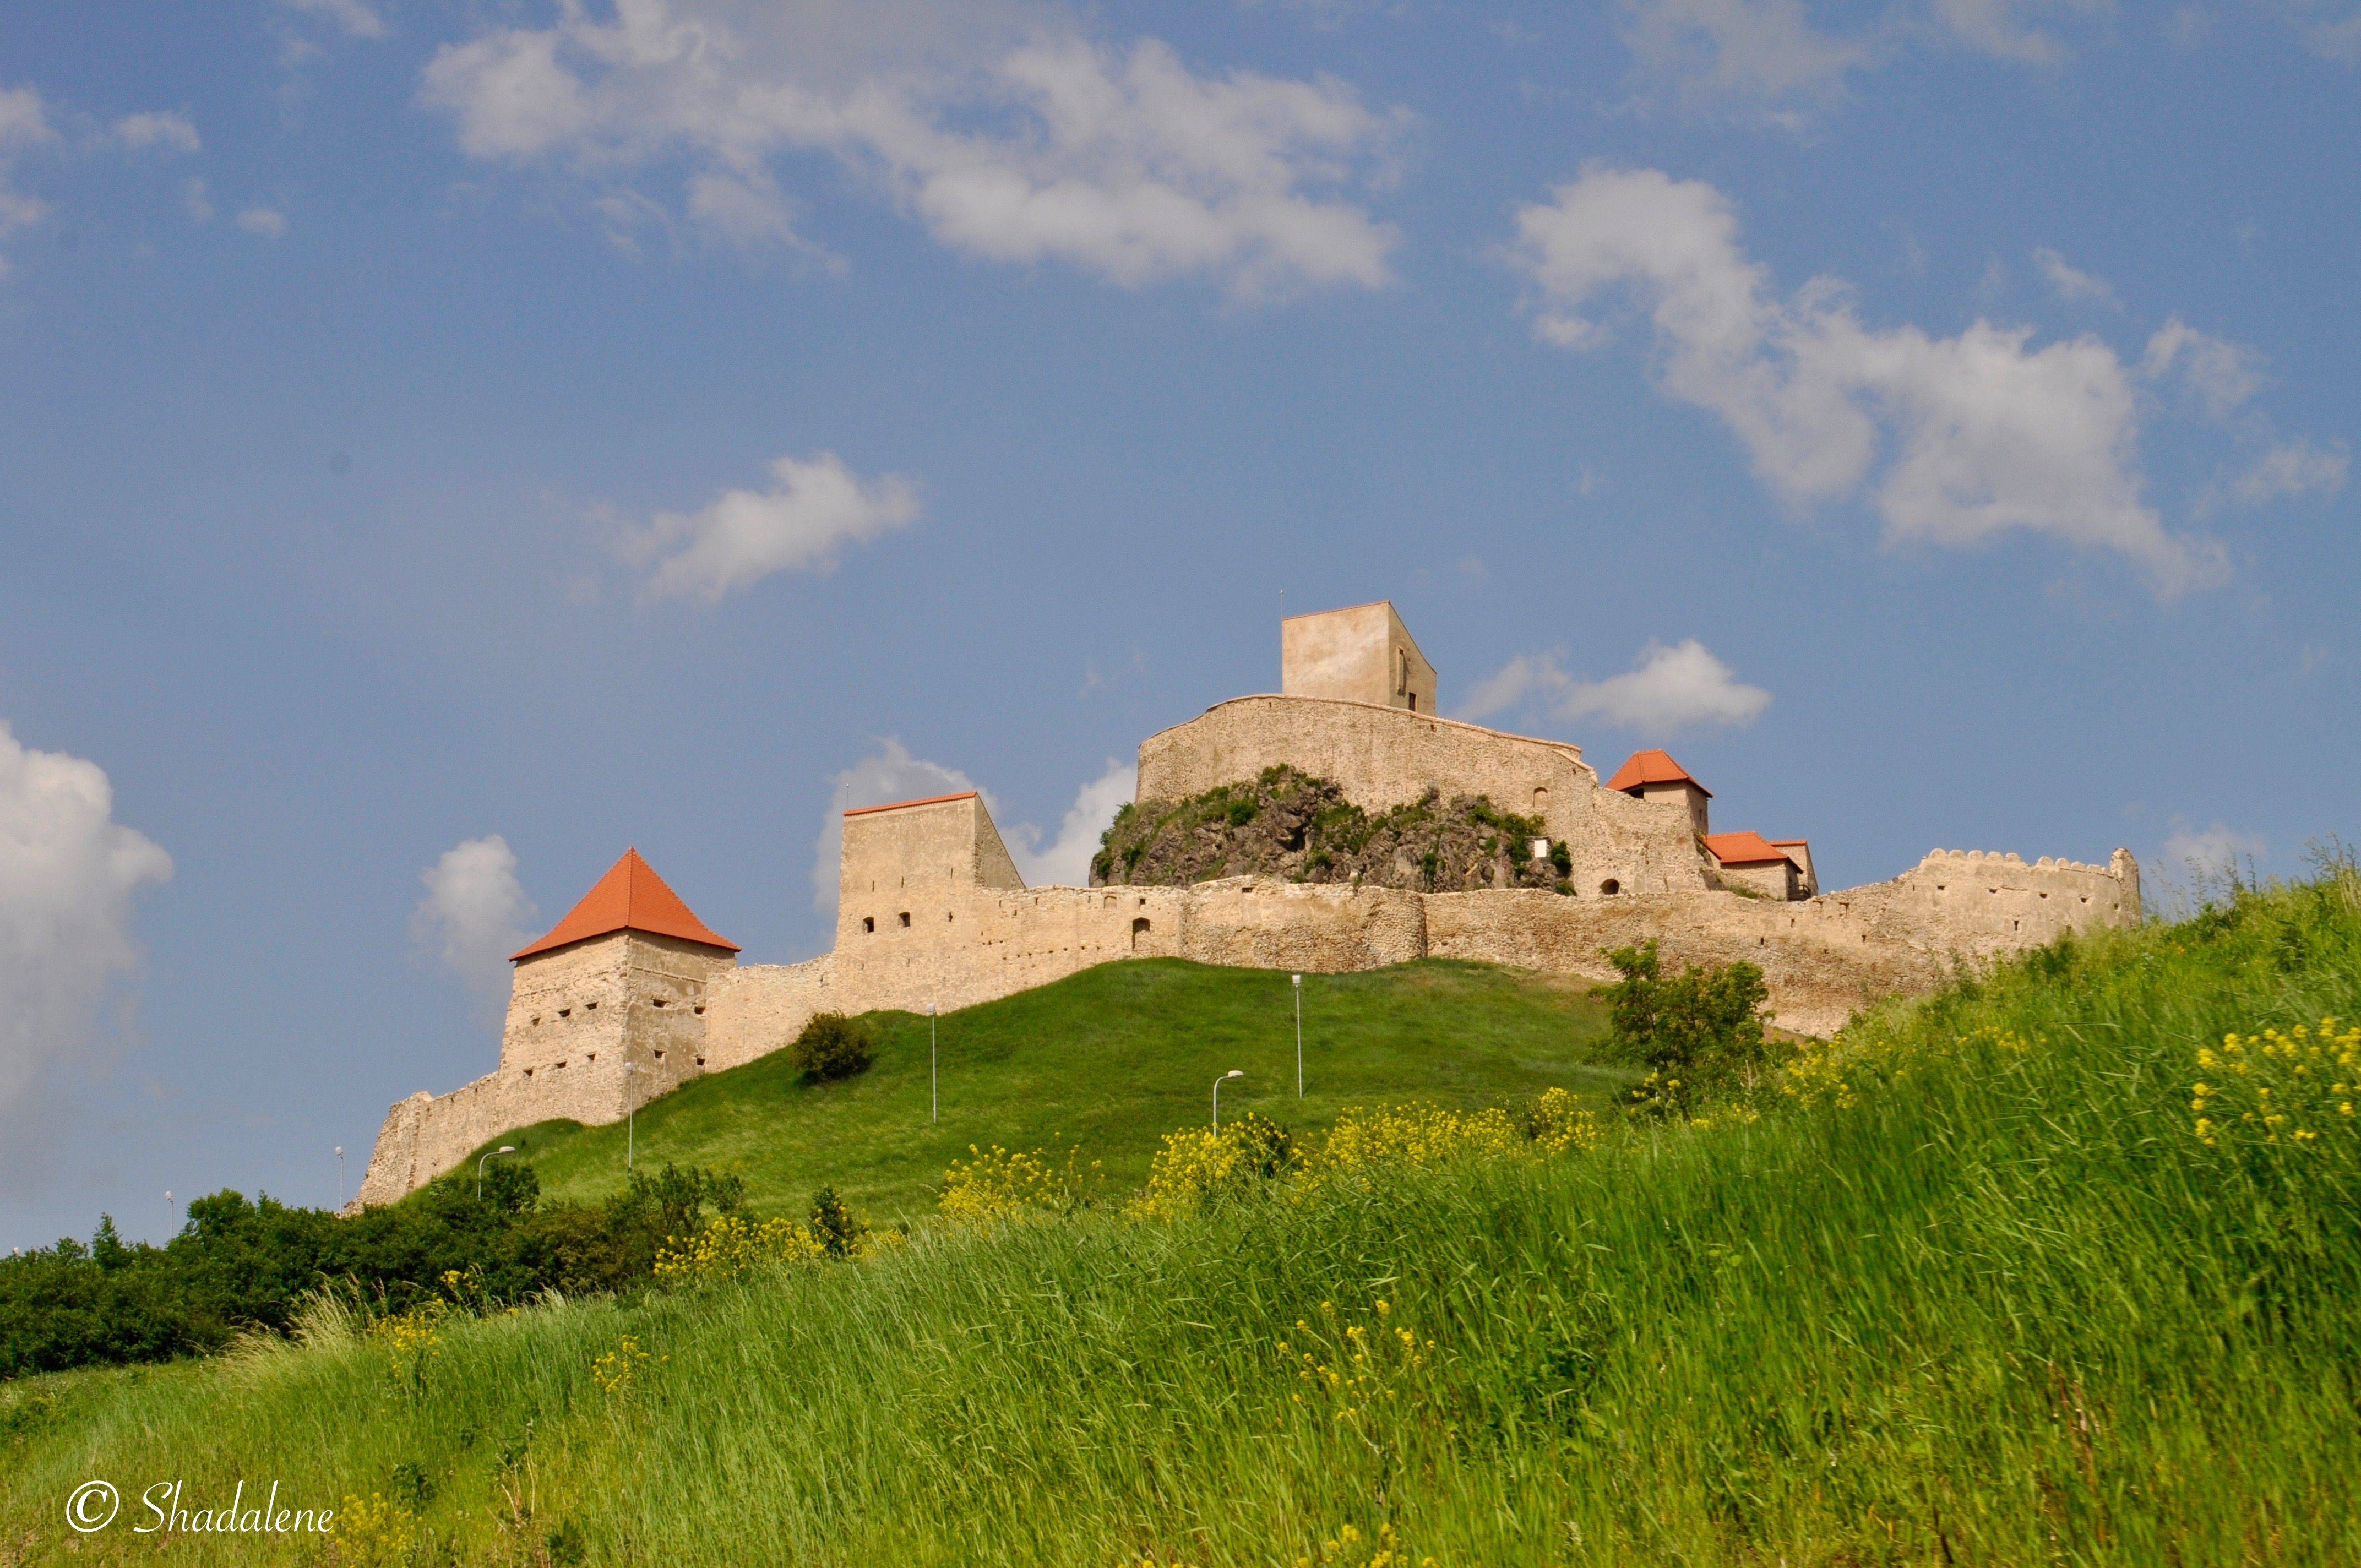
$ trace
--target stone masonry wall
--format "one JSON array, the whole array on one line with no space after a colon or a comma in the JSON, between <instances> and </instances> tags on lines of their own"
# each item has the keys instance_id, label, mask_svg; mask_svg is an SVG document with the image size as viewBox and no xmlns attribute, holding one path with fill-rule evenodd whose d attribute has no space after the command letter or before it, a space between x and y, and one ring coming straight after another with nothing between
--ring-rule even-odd
<instances>
[{"instance_id":1,"label":"stone masonry wall","mask_svg":"<svg viewBox=\"0 0 2361 1568\"><path fill-rule=\"evenodd\" d=\"M706 983L702 1051L675 1080L740 1065L786 1046L814 1012L966 1007L1050 982L1100 963L1135 956L1171 956L1208 963L1330 973L1367 970L1432 955L1611 980L1602 951L1655 938L1668 964L1752 962L1763 969L1777 1024L1795 1032L1829 1033L1862 1004L1940 985L1954 967L2054 940L2061 933L2136 923L2139 906L2137 866L2120 850L2110 867L1938 850L1897 879L1788 904L1707 889L1581 899L1535 890L1422 894L1400 890L1300 884L1247 876L1181 888L943 888L931 909L944 921L883 926L807 964L724 969ZM561 1115L595 1125L622 1119L620 1072L589 1062L561 1069L500 1070L441 1098L417 1094L391 1108L357 1201L387 1202L456 1165L497 1134Z\"/></svg>"},{"instance_id":2,"label":"stone masonry wall","mask_svg":"<svg viewBox=\"0 0 2361 1568\"><path fill-rule=\"evenodd\" d=\"M1348 802L1375 812L1417 798L1431 785L1444 795L1485 795L1502 809L1542 817L1552 839L1566 843L1573 860L1572 882L1578 898L1702 889L1712 885L1712 872L1696 840L1685 806L1645 801L1604 789L1576 745L1509 734L1429 715L1359 702L1275 696L1235 698L1141 742L1137 796L1141 801L1186 799L1283 762L1339 785Z\"/></svg>"},{"instance_id":3,"label":"stone masonry wall","mask_svg":"<svg viewBox=\"0 0 2361 1568\"><path fill-rule=\"evenodd\" d=\"M805 964L738 967L730 955L671 938L620 932L520 962L499 1070L445 1096L414 1095L391 1108L355 1203L387 1202L456 1165L497 1134L556 1117L601 1125L699 1073L737 1066L785 1047L815 1012L970 1007L1129 956L1171 956L1209 963L1339 973L1438 955L1609 979L1601 950L1656 937L1671 963L1752 961L1763 969L1781 1025L1825 1033L1867 1001L1938 985L1957 959L1980 960L2081 930L2138 920L2138 868L2122 850L2108 867L1938 850L1896 880L1787 903L1721 891L1682 800L1645 801L1603 789L1576 748L1367 703L1261 696L1226 702L1141 744L1139 798L1183 799L1283 762L1336 783L1356 804L1378 811L1436 787L1541 817L1573 856L1572 894L1511 890L1436 894L1243 877L1184 887L1025 888L978 795L847 814L835 949Z\"/></svg>"}]
</instances>

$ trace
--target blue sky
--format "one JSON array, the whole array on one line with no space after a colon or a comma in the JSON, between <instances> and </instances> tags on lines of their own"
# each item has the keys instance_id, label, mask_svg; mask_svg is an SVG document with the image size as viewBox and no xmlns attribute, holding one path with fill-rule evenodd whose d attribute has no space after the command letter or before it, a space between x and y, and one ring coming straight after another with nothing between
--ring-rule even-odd
<instances>
[{"instance_id":1,"label":"blue sky","mask_svg":"<svg viewBox=\"0 0 2361 1568\"><path fill-rule=\"evenodd\" d=\"M2100 860L2126 844L2160 881L2192 855L2292 873L2314 838L2361 831L2356 506L2361 8L2345 2L1633 0L1612 5L1027 4L259 0L204 8L19 7L0 53L0 1245L173 1228L179 1200L225 1186L332 1202L341 1144L355 1181L388 1103L490 1069L506 941L546 927L631 844L752 962L822 951L831 810L951 779L981 785L1037 878L1071 875L1143 735L1276 681L1279 614L1391 598L1440 671L1446 711L1579 742L1600 767L1664 742L1717 792L1717 824L1810 838L1827 886L1893 876L1936 845Z\"/></svg>"}]
</instances>

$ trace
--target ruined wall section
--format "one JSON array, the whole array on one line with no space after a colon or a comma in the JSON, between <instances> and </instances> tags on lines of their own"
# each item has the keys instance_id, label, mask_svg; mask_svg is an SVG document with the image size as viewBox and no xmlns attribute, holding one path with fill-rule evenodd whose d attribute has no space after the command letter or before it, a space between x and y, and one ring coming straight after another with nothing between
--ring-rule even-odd
<instances>
[{"instance_id":1,"label":"ruined wall section","mask_svg":"<svg viewBox=\"0 0 2361 1568\"><path fill-rule=\"evenodd\" d=\"M1603 951L1655 938L1669 967L1752 961L1763 970L1777 1024L1787 1030L1832 1033L1856 1010L1884 997L1934 989L1961 962L1978 963L2055 940L2065 933L2135 925L2139 917L2137 866L2119 849L2108 868L2045 859L2029 864L2015 855L1937 851L1900 878L1789 903L1714 890L1585 902L1525 891L1425 895L1429 954L1612 980Z\"/></svg>"}]
</instances>

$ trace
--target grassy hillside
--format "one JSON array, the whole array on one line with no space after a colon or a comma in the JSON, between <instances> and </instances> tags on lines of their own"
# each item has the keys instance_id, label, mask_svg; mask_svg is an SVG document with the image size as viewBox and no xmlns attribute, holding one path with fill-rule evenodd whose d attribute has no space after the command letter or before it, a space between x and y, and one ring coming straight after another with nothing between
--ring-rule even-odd
<instances>
[{"instance_id":1,"label":"grassy hillside","mask_svg":"<svg viewBox=\"0 0 2361 1568\"><path fill-rule=\"evenodd\" d=\"M928 1020L898 1012L872 1015L880 1045L874 1066L850 1081L802 1085L782 1053L695 1082L647 1106L636 1120L637 1159L644 1166L670 1161L743 1175L753 1209L792 1212L829 1182L878 1221L929 1214L944 1168L973 1146L1083 1151L1115 1196L1141 1183L1162 1133L1208 1119L1213 1080L1235 1067L1248 1076L1223 1087L1224 1112L1252 1110L1300 1130L1323 1128L1347 1105L1420 1098L1454 1105L1493 1104L1561 1084L1602 1105L1633 1073L1589 1061L1604 1034L1603 1010L1580 981L1436 959L1354 975L1304 977L1305 1099L1296 1100L1292 1003L1288 975L1159 959L1103 965L1047 987L940 1017L941 1122L928 1122ZM522 1130L522 1144L549 1196L593 1200L615 1190L624 1172L626 1129L551 1123Z\"/></svg>"},{"instance_id":2,"label":"grassy hillside","mask_svg":"<svg viewBox=\"0 0 2361 1568\"><path fill-rule=\"evenodd\" d=\"M2361 1510L2351 1484L2361 1432L2361 1132L2352 1113L2361 1033L2321 1019L2361 1014L2361 883L2350 875L2256 895L2192 921L2044 951L1982 982L1863 1018L1763 1100L1696 1125L1636 1124L1561 1156L1508 1150L1423 1169L1379 1159L1324 1186L1296 1179L1170 1223L1098 1212L965 1234L932 1230L872 1261L796 1266L725 1283L447 1322L432 1343L357 1335L324 1318L313 1343L171 1366L38 1379L0 1392L0 1540L30 1562L64 1562L63 1498L82 1481L179 1478L192 1507L276 1481L284 1507L352 1504L335 1550L192 1535L172 1543L175 1561L920 1564L1590 1564L2348 1563L2361 1560ZM85 1542L77 1563L151 1556L126 1519Z\"/></svg>"}]
</instances>

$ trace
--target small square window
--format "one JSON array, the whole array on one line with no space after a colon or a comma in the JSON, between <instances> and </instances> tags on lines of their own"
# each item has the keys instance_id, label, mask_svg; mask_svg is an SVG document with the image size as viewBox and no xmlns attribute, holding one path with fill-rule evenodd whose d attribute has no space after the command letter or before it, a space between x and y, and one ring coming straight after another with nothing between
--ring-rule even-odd
<instances>
[{"instance_id":1,"label":"small square window","mask_svg":"<svg viewBox=\"0 0 2361 1568\"><path fill-rule=\"evenodd\" d=\"M898 918L901 928L909 928L912 923L911 915L907 912L901 912Z\"/></svg>"},{"instance_id":2,"label":"small square window","mask_svg":"<svg viewBox=\"0 0 2361 1568\"><path fill-rule=\"evenodd\" d=\"M873 934L875 927L874 917L862 917L862 929L865 934Z\"/></svg>"}]
</instances>

